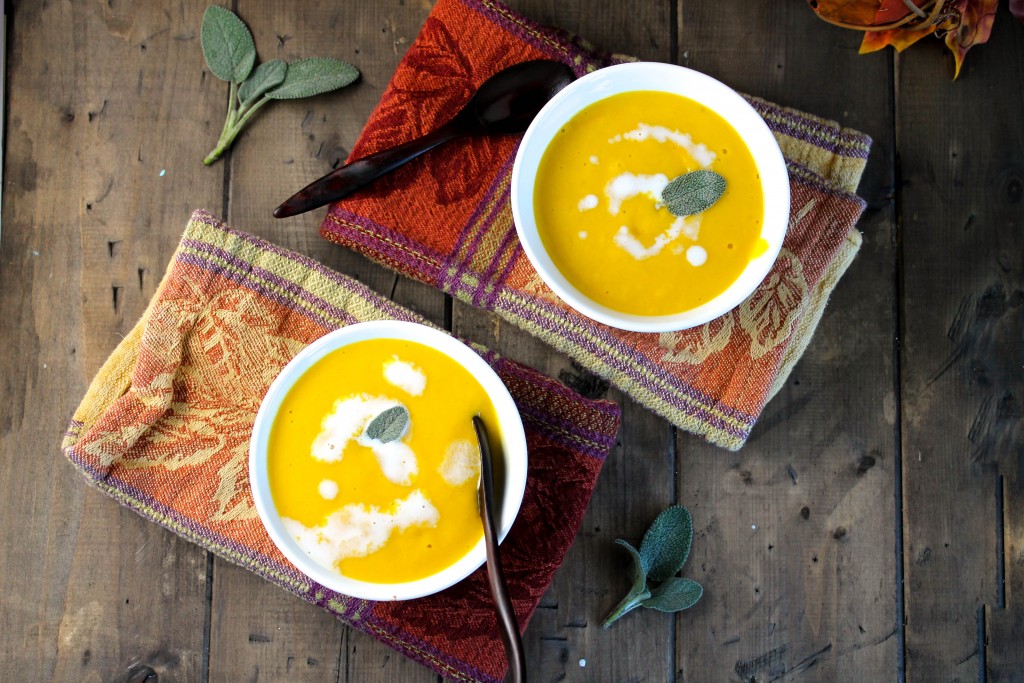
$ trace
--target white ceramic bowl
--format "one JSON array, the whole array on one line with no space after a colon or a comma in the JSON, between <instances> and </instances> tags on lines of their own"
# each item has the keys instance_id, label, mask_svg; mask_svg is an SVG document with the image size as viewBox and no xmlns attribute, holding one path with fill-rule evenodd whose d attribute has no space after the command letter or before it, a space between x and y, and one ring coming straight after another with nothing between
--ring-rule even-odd
<instances>
[{"instance_id":1,"label":"white ceramic bowl","mask_svg":"<svg viewBox=\"0 0 1024 683\"><path fill-rule=\"evenodd\" d=\"M419 324L397 321L375 321L351 325L334 331L311 344L290 361L271 385L258 411L250 443L249 464L250 484L258 513L271 538L284 555L301 571L315 581L331 589L350 596L373 600L404 600L436 593L460 581L484 563L486 556L483 538L468 553L437 574L419 580L402 583L374 583L352 579L313 561L287 533L274 504L269 485L267 453L270 431L282 401L297 379L327 354L352 343L373 339L392 339L416 342L429 346L451 358L468 370L484 388L494 405L500 424L501 449L504 458L503 467L494 471L504 470L504 483L496 482L496 494L500 501L500 538L504 538L518 513L525 491L527 471L527 451L525 435L519 413L506 387L490 366L473 350L448 334Z\"/></svg>"},{"instance_id":2,"label":"white ceramic bowl","mask_svg":"<svg viewBox=\"0 0 1024 683\"><path fill-rule=\"evenodd\" d=\"M540 112L530 125L519 147L512 172L511 195L513 216L520 241L531 263L548 286L568 305L590 318L617 328L642 332L661 332L685 329L705 323L730 311L751 294L769 272L780 250L788 225L790 197L787 170L779 146L762 118L738 93L711 77L684 67L660 63L639 62L616 65L593 72L577 80L558 93ZM562 275L547 253L538 233L534 211L534 189L538 166L549 143L562 126L583 109L599 100L626 92L651 90L678 94L705 105L730 123L748 146L762 179L764 218L761 236L768 244L767 250L751 261L736 281L718 296L701 306L672 315L644 316L624 313L599 304L581 293Z\"/></svg>"}]
</instances>

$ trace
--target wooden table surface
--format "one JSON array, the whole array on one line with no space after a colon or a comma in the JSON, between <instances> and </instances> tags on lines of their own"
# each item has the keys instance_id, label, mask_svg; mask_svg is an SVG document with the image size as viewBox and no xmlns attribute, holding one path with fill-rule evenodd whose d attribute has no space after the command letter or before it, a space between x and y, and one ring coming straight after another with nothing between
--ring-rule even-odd
<instances>
[{"instance_id":1,"label":"wooden table surface","mask_svg":"<svg viewBox=\"0 0 1024 683\"><path fill-rule=\"evenodd\" d=\"M970 52L959 80L952 82L952 58L931 38L903 53L858 54L859 35L821 23L801 0L754 2L747 0L516 0L512 6L537 20L581 34L606 49L700 69L743 91L839 121L875 138L860 193L866 200L862 250L839 285L803 359L739 453L725 452L671 426L613 390L606 394L623 406L621 441L609 458L575 544L525 634L531 681L1024 681L1024 28L1001 6L990 42ZM149 301L193 208L209 208L237 226L346 272L452 330L556 376L573 371L567 360L515 328L328 243L315 233L323 210L283 223L269 213L282 198L343 159L430 9L430 0L233 1L252 31L262 59L333 55L358 65L364 77L355 87L314 99L275 104L260 115L224 161L208 168L199 163L220 132L227 90L205 68L197 35L206 2L13 1L8 23L0 282L0 670L3 681L436 681L436 676L300 600L139 517L88 486L59 452L60 437L91 378ZM638 610L605 631L599 622L627 588L626 556L612 544L617 536L636 540L659 510L677 502L695 515L695 546L685 572L707 589L699 606L676 616Z\"/></svg>"}]
</instances>

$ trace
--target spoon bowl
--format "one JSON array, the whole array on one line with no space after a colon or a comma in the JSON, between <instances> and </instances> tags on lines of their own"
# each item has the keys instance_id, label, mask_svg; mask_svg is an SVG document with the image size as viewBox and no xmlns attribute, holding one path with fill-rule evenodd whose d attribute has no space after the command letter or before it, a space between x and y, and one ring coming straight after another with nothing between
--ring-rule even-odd
<instances>
[{"instance_id":1,"label":"spoon bowl","mask_svg":"<svg viewBox=\"0 0 1024 683\"><path fill-rule=\"evenodd\" d=\"M572 70L563 63L546 60L535 60L518 64L500 71L482 84L465 108L474 111L478 124L478 130L467 132L497 135L524 133L532 120L550 99L575 79Z\"/></svg>"},{"instance_id":2,"label":"spoon bowl","mask_svg":"<svg viewBox=\"0 0 1024 683\"><path fill-rule=\"evenodd\" d=\"M340 167L303 188L275 209L273 215L280 218L301 214L345 197L405 163L446 142L461 137L475 135L501 135L522 133L545 104L575 78L571 69L563 63L549 60L535 60L514 65L498 72L485 81L462 109L448 122L431 133L393 148L373 154Z\"/></svg>"}]
</instances>

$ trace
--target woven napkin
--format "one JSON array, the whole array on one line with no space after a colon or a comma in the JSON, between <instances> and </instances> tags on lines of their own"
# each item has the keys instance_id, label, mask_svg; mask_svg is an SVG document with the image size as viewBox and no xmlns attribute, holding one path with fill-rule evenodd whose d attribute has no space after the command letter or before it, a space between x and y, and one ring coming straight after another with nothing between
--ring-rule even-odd
<instances>
[{"instance_id":1,"label":"woven napkin","mask_svg":"<svg viewBox=\"0 0 1024 683\"><path fill-rule=\"evenodd\" d=\"M420 318L359 284L308 259L227 227L208 213L195 212L163 281L142 318L102 367L76 413L62 445L66 455L92 483L128 507L227 560L246 567L449 678L465 681L500 681L507 668L484 568L436 596L402 602L371 602L338 594L306 578L276 549L256 513L248 481L248 443L257 409L273 378L299 350L331 330L360 321L390 319L423 322ZM519 408L526 431L529 456L528 483L520 514L501 548L506 576L521 628L525 626L575 536L603 461L614 444L620 413L611 402L587 400L532 370L479 349L505 383Z\"/></svg>"},{"instance_id":2,"label":"woven napkin","mask_svg":"<svg viewBox=\"0 0 1024 683\"><path fill-rule=\"evenodd\" d=\"M831 292L857 252L862 239L854 226L865 205L855 194L871 144L869 137L831 122L748 97L776 136L788 164L792 201L789 230L776 264L759 289L737 309L703 326L682 332L647 334L612 329L575 312L557 298L534 271L516 238L509 202L510 177L518 136L484 137L450 143L331 207L321 226L321 235L476 306L484 307L546 341L676 425L732 450L742 446L767 401L782 385L808 343ZM556 59L571 65L578 76L626 58L597 53L566 34L537 25L493 0L438 0L418 37L408 51L350 155L358 158L427 133L451 118L486 78L509 65L532 59Z\"/></svg>"}]
</instances>

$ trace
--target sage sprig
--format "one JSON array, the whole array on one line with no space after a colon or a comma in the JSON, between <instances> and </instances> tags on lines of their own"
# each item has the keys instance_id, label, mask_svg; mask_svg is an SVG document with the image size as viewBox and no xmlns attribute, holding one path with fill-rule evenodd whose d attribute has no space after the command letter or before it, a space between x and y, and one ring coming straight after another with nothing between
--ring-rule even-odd
<instances>
[{"instance_id":1,"label":"sage sprig","mask_svg":"<svg viewBox=\"0 0 1024 683\"><path fill-rule=\"evenodd\" d=\"M210 6L204 14L201 30L201 42L206 65L215 76L230 83L228 107L225 122L215 148L205 157L203 164L209 165L216 161L231 144L257 111L271 100L305 98L342 88L354 82L359 76L358 70L348 63L332 58L311 58L297 60L289 64L278 58L256 66L256 50L252 35L245 23L234 13L220 6Z\"/></svg>"},{"instance_id":2,"label":"sage sprig","mask_svg":"<svg viewBox=\"0 0 1024 683\"><path fill-rule=\"evenodd\" d=\"M672 506L660 513L647 531L638 550L623 539L617 539L616 543L626 549L631 559L631 590L604 620L602 626L606 628L630 611L641 606L665 612L674 612L686 609L697 603L703 594L703 587L693 580L676 576L688 558L693 536L691 515L685 507Z\"/></svg>"},{"instance_id":3,"label":"sage sprig","mask_svg":"<svg viewBox=\"0 0 1024 683\"><path fill-rule=\"evenodd\" d=\"M703 169L681 175L673 179L663 189L661 194L662 202L671 213L676 216L686 216L701 212L709 208L716 203L726 189L726 182L724 177L714 171Z\"/></svg>"}]
</instances>

